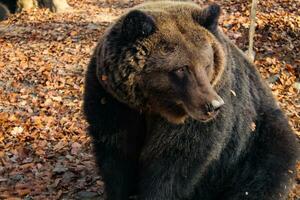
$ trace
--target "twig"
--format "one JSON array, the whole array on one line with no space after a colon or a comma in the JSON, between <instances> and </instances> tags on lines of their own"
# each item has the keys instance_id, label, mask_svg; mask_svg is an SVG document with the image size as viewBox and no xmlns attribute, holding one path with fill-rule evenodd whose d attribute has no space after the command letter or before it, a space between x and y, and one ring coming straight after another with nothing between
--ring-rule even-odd
<instances>
[{"instance_id":1,"label":"twig","mask_svg":"<svg viewBox=\"0 0 300 200\"><path fill-rule=\"evenodd\" d=\"M250 20L249 37L249 46L247 54L251 61L254 61L255 53L253 50L253 41L255 32L256 18L257 1L258 0L252 0L251 7Z\"/></svg>"}]
</instances>

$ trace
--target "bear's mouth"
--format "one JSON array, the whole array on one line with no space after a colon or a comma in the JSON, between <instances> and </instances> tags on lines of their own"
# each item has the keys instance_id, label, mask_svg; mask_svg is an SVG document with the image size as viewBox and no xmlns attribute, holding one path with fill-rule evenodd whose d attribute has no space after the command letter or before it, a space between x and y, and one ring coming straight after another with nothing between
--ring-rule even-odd
<instances>
[{"instance_id":1,"label":"bear's mouth","mask_svg":"<svg viewBox=\"0 0 300 200\"><path fill-rule=\"evenodd\" d=\"M204 114L199 114L189 113L188 111L188 115L192 118L199 121L204 122L208 122L216 118L220 111L218 110L216 111L208 112Z\"/></svg>"},{"instance_id":2,"label":"bear's mouth","mask_svg":"<svg viewBox=\"0 0 300 200\"><path fill-rule=\"evenodd\" d=\"M185 109L187 114L187 115L196 120L202 122L208 122L216 118L220 111L221 110L217 110L208 112L198 111L198 113L196 109L193 109L192 111L188 109Z\"/></svg>"}]
</instances>

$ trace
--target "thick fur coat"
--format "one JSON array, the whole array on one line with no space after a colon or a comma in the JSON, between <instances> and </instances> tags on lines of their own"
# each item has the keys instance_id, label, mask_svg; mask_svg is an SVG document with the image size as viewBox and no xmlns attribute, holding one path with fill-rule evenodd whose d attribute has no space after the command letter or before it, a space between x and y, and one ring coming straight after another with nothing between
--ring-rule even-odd
<instances>
[{"instance_id":1,"label":"thick fur coat","mask_svg":"<svg viewBox=\"0 0 300 200\"><path fill-rule=\"evenodd\" d=\"M181 199L202 200L274 200L285 199L293 180L293 172L299 147L286 118L274 99L268 87L263 81L254 66L244 55L217 27L220 10L219 6L213 4L203 9L192 3L165 1L148 3L135 7L122 16L108 29L100 40L88 67L86 77L84 99L84 110L89 126L88 130L93 139L94 148L100 172L104 180L107 200L119 200L135 198L146 200L177 200Z\"/></svg>"}]
</instances>

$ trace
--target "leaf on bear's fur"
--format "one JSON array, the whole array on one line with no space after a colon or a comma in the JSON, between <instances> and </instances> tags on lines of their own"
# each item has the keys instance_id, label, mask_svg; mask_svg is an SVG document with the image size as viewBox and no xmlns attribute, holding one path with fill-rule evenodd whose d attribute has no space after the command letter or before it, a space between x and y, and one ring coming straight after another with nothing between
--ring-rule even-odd
<instances>
[{"instance_id":1,"label":"leaf on bear's fur","mask_svg":"<svg viewBox=\"0 0 300 200\"><path fill-rule=\"evenodd\" d=\"M253 133L256 129L256 125L255 122L253 122L250 124L250 128Z\"/></svg>"},{"instance_id":2,"label":"leaf on bear's fur","mask_svg":"<svg viewBox=\"0 0 300 200\"><path fill-rule=\"evenodd\" d=\"M231 94L236 97L237 96L235 92L236 91L230 90Z\"/></svg>"}]
</instances>

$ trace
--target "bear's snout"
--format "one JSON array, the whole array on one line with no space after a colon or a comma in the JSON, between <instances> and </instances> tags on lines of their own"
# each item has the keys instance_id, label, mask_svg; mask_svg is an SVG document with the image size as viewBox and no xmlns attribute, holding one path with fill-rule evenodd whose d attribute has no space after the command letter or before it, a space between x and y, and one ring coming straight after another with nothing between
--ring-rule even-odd
<instances>
[{"instance_id":1,"label":"bear's snout","mask_svg":"<svg viewBox=\"0 0 300 200\"><path fill-rule=\"evenodd\" d=\"M217 98L219 99L215 99L210 102L207 107L207 111L209 112L213 112L217 111L225 104L222 98L220 97Z\"/></svg>"}]
</instances>

